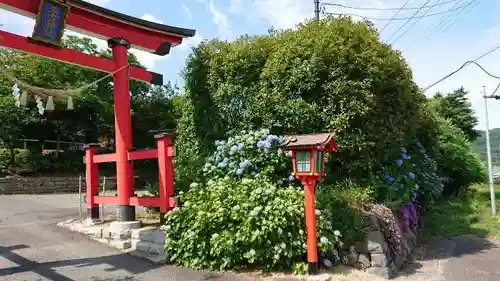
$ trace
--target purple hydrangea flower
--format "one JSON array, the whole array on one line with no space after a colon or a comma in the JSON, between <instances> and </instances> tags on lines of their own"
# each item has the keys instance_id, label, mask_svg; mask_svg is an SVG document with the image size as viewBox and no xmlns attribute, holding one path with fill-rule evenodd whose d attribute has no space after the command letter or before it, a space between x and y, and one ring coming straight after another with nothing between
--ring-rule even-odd
<instances>
[{"instance_id":1,"label":"purple hydrangea flower","mask_svg":"<svg viewBox=\"0 0 500 281\"><path fill-rule=\"evenodd\" d=\"M399 159L395 161L396 165L398 166L402 166L403 164L403 160Z\"/></svg>"},{"instance_id":2,"label":"purple hydrangea flower","mask_svg":"<svg viewBox=\"0 0 500 281\"><path fill-rule=\"evenodd\" d=\"M385 177L387 181L392 182L394 181L394 178L392 176L388 175L385 176Z\"/></svg>"},{"instance_id":3,"label":"purple hydrangea flower","mask_svg":"<svg viewBox=\"0 0 500 281\"><path fill-rule=\"evenodd\" d=\"M406 153L402 153L401 155L401 159L406 160L408 157Z\"/></svg>"}]
</instances>

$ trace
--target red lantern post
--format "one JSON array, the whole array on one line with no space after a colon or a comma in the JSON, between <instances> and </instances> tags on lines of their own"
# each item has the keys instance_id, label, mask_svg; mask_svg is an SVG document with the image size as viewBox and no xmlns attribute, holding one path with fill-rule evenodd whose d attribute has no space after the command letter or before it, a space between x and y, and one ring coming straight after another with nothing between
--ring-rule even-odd
<instances>
[{"instance_id":1,"label":"red lantern post","mask_svg":"<svg viewBox=\"0 0 500 281\"><path fill-rule=\"evenodd\" d=\"M315 198L315 184L325 173L324 165L325 161L325 152L337 152L338 148L333 138L334 133L323 133L317 134L287 136L284 145L285 150L292 150L293 174L304 186L305 218L307 241L307 258L309 266L309 274L317 274L318 270L318 257L317 248L316 225Z\"/></svg>"}]
</instances>

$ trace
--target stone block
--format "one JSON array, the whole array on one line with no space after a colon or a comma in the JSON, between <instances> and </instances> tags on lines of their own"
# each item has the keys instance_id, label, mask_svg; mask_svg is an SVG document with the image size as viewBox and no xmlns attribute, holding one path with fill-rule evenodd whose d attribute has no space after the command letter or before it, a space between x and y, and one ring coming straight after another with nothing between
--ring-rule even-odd
<instances>
[{"instance_id":1,"label":"stone block","mask_svg":"<svg viewBox=\"0 0 500 281\"><path fill-rule=\"evenodd\" d=\"M136 250L139 251L146 253L150 252L149 251L149 249L152 243L145 241L144 241L133 239L131 242L131 247Z\"/></svg>"},{"instance_id":2,"label":"stone block","mask_svg":"<svg viewBox=\"0 0 500 281\"><path fill-rule=\"evenodd\" d=\"M109 244L112 246L121 250L125 250L131 248L131 243L130 241L116 240L109 240Z\"/></svg>"},{"instance_id":3,"label":"stone block","mask_svg":"<svg viewBox=\"0 0 500 281\"><path fill-rule=\"evenodd\" d=\"M165 234L160 230L156 228L152 227L148 227L148 228L135 229L131 231L131 238L133 239L137 239L151 242L160 244L164 244L165 242Z\"/></svg>"},{"instance_id":4,"label":"stone block","mask_svg":"<svg viewBox=\"0 0 500 281\"><path fill-rule=\"evenodd\" d=\"M139 229L141 226L141 222L139 221L122 222L120 221L114 221L109 224L110 229L110 232L114 233L118 233L126 231L129 231L133 229Z\"/></svg>"},{"instance_id":5,"label":"stone block","mask_svg":"<svg viewBox=\"0 0 500 281\"><path fill-rule=\"evenodd\" d=\"M380 231L370 231L367 236L367 249L369 253L380 254L385 253L387 252L388 246L385 238L382 232Z\"/></svg>"},{"instance_id":6,"label":"stone block","mask_svg":"<svg viewBox=\"0 0 500 281\"><path fill-rule=\"evenodd\" d=\"M165 255L166 251L165 250L164 245L153 243L151 243L149 248L148 251L151 254L160 256Z\"/></svg>"}]
</instances>

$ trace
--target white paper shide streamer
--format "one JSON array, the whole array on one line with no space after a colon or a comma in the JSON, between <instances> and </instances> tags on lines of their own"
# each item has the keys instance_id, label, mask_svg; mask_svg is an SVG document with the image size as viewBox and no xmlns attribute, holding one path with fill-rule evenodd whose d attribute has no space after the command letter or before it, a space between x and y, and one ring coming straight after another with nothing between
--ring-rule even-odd
<instances>
[{"instance_id":1,"label":"white paper shide streamer","mask_svg":"<svg viewBox=\"0 0 500 281\"><path fill-rule=\"evenodd\" d=\"M21 106L20 95L20 90L17 84L14 84L12 88L12 94L15 101L16 106L19 107Z\"/></svg>"}]
</instances>

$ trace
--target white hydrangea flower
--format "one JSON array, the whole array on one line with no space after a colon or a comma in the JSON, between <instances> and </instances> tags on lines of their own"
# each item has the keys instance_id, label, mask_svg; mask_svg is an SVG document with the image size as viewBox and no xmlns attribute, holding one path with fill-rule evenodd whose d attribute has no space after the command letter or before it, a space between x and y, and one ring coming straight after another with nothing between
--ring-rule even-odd
<instances>
[{"instance_id":1,"label":"white hydrangea flower","mask_svg":"<svg viewBox=\"0 0 500 281\"><path fill-rule=\"evenodd\" d=\"M341 235L340 231L336 230L335 229L334 234L335 236L340 237Z\"/></svg>"}]
</instances>

